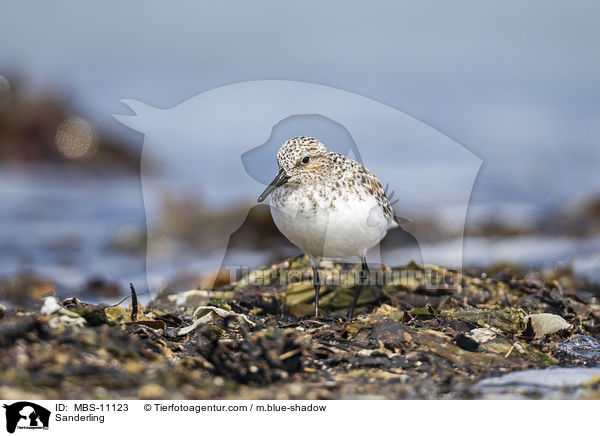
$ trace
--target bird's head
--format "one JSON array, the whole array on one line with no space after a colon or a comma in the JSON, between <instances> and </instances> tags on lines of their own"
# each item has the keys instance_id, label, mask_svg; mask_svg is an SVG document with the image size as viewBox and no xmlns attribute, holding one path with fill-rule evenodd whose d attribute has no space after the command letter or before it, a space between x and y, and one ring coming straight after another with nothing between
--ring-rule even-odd
<instances>
[{"instance_id":1,"label":"bird's head","mask_svg":"<svg viewBox=\"0 0 600 436\"><path fill-rule=\"evenodd\" d=\"M274 189L287 183L292 184L307 183L314 181L327 174L326 167L328 163L328 150L321 142L314 138L310 137L297 137L287 140L278 151L277 156L279 170L275 178L257 200L262 202Z\"/></svg>"}]
</instances>

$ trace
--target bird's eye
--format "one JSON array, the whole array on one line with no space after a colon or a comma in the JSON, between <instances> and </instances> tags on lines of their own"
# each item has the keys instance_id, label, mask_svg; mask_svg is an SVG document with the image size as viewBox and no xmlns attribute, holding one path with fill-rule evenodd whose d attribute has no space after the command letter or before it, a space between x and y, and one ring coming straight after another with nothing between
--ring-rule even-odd
<instances>
[{"instance_id":1,"label":"bird's eye","mask_svg":"<svg viewBox=\"0 0 600 436\"><path fill-rule=\"evenodd\" d=\"M308 156L306 156L302 158L302 163L305 164L309 163L310 159L310 157Z\"/></svg>"}]
</instances>

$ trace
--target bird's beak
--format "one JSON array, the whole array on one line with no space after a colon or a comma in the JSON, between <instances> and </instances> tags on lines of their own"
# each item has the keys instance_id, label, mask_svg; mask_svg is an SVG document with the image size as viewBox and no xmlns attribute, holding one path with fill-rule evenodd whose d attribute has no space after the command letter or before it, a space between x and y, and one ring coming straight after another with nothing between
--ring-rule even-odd
<instances>
[{"instance_id":1,"label":"bird's beak","mask_svg":"<svg viewBox=\"0 0 600 436\"><path fill-rule=\"evenodd\" d=\"M288 181L290 177L283 168L280 168L275 178L274 179L265 190L258 198L258 202L262 202L274 189L284 184Z\"/></svg>"}]
</instances>

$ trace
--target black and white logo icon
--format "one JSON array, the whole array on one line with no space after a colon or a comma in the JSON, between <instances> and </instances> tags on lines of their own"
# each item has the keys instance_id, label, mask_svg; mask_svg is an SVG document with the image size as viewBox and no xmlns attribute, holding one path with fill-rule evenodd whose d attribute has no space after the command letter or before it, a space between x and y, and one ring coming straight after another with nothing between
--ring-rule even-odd
<instances>
[{"instance_id":1,"label":"black and white logo icon","mask_svg":"<svg viewBox=\"0 0 600 436\"><path fill-rule=\"evenodd\" d=\"M8 405L4 405L6 417L6 428L9 433L14 433L16 429L48 429L50 415L50 411L43 407L31 402L22 401Z\"/></svg>"}]
</instances>

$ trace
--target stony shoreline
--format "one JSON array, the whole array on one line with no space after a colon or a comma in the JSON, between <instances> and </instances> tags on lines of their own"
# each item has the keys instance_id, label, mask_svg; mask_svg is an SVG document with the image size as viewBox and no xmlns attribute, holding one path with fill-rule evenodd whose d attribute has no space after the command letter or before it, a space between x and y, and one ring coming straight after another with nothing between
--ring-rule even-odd
<instances>
[{"instance_id":1,"label":"stony shoreline","mask_svg":"<svg viewBox=\"0 0 600 436\"><path fill-rule=\"evenodd\" d=\"M483 273L467 275L433 266L425 268L415 264L389 269L391 279L380 288L363 290L355 318L348 323L342 316L351 296L354 265L332 264L323 269L330 277L345 271L343 282L330 284L321 293L321 306L325 315L319 319L310 315L314 295L308 278L283 273L307 268L307 258L299 257L251 273L240 281L214 290L164 291L145 307L90 305L71 297L59 302L54 296L46 296L36 309L0 309L0 398L87 399L151 398L162 399L430 399L525 398L600 398L600 377L596 368L600 362L600 289L595 285L582 283L564 274L554 277L530 275L523 277L506 271L491 277ZM528 373L538 382L530 382Z\"/></svg>"}]
</instances>

